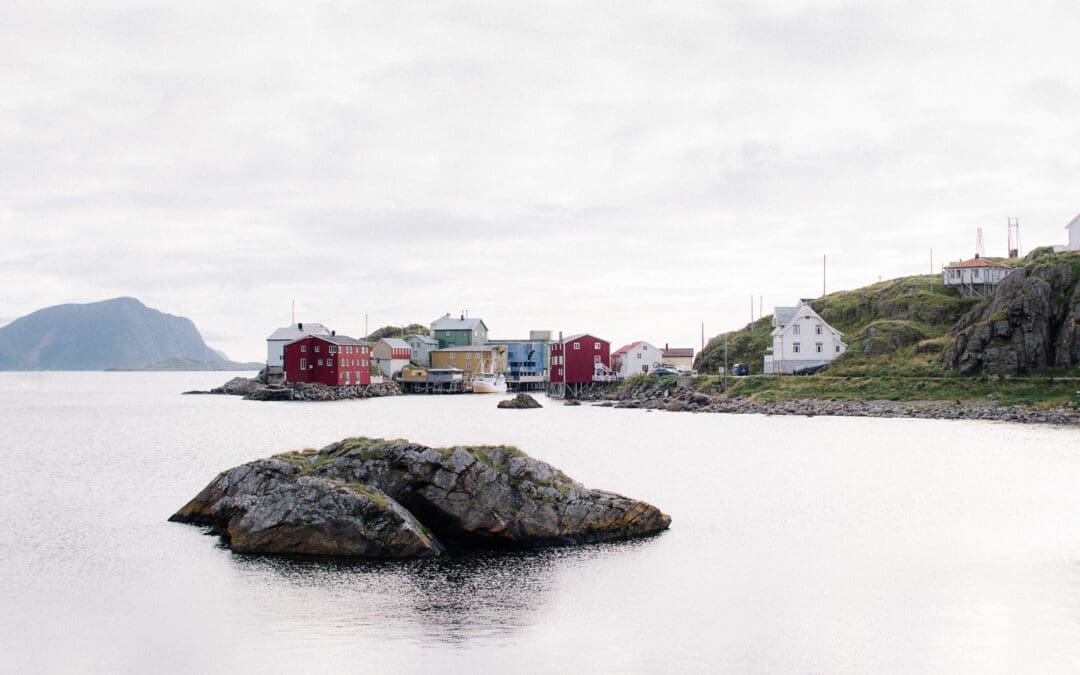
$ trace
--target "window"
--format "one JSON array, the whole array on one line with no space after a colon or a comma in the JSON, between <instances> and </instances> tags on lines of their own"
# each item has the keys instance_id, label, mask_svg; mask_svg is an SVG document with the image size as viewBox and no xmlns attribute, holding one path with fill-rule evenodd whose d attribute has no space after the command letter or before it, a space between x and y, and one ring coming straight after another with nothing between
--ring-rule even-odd
<instances>
[{"instance_id":1,"label":"window","mask_svg":"<svg viewBox=\"0 0 1080 675\"><path fill-rule=\"evenodd\" d=\"M306 345L301 345L300 350L302 352L306 352Z\"/></svg>"},{"instance_id":2,"label":"window","mask_svg":"<svg viewBox=\"0 0 1080 675\"><path fill-rule=\"evenodd\" d=\"M815 332L818 336L819 335L823 334L823 327L821 324L817 324L815 328Z\"/></svg>"},{"instance_id":3,"label":"window","mask_svg":"<svg viewBox=\"0 0 1080 675\"><path fill-rule=\"evenodd\" d=\"M594 363L598 364L601 362L601 358L599 355L595 355L597 356L594 356Z\"/></svg>"},{"instance_id":4,"label":"window","mask_svg":"<svg viewBox=\"0 0 1080 675\"><path fill-rule=\"evenodd\" d=\"M637 355L637 357L640 361L642 358L642 353L639 352Z\"/></svg>"},{"instance_id":5,"label":"window","mask_svg":"<svg viewBox=\"0 0 1080 675\"><path fill-rule=\"evenodd\" d=\"M818 353L823 353L823 343L819 343L821 342L815 344L817 354Z\"/></svg>"},{"instance_id":6,"label":"window","mask_svg":"<svg viewBox=\"0 0 1080 675\"><path fill-rule=\"evenodd\" d=\"M314 348L314 352L317 353L320 351L320 347L319 345L315 345Z\"/></svg>"},{"instance_id":7,"label":"window","mask_svg":"<svg viewBox=\"0 0 1080 675\"><path fill-rule=\"evenodd\" d=\"M579 342L575 342L573 343L573 347L575 350L579 350L580 348L580 344Z\"/></svg>"},{"instance_id":8,"label":"window","mask_svg":"<svg viewBox=\"0 0 1080 675\"><path fill-rule=\"evenodd\" d=\"M794 342L793 345L793 353L800 353L801 350L801 346L799 342Z\"/></svg>"},{"instance_id":9,"label":"window","mask_svg":"<svg viewBox=\"0 0 1080 675\"><path fill-rule=\"evenodd\" d=\"M326 366L328 367L332 367L333 365L333 359L329 358L326 361Z\"/></svg>"},{"instance_id":10,"label":"window","mask_svg":"<svg viewBox=\"0 0 1080 675\"><path fill-rule=\"evenodd\" d=\"M319 367L323 366L323 359L318 359L317 364Z\"/></svg>"},{"instance_id":11,"label":"window","mask_svg":"<svg viewBox=\"0 0 1080 675\"><path fill-rule=\"evenodd\" d=\"M595 342L594 345L594 350L599 350L601 347L600 342Z\"/></svg>"},{"instance_id":12,"label":"window","mask_svg":"<svg viewBox=\"0 0 1080 675\"><path fill-rule=\"evenodd\" d=\"M793 335L800 335L800 325L796 323L797 324L793 324L793 329L792 331Z\"/></svg>"},{"instance_id":13,"label":"window","mask_svg":"<svg viewBox=\"0 0 1080 675\"><path fill-rule=\"evenodd\" d=\"M840 353L840 345L836 345L835 347L835 351L836 353Z\"/></svg>"},{"instance_id":14,"label":"window","mask_svg":"<svg viewBox=\"0 0 1080 675\"><path fill-rule=\"evenodd\" d=\"M300 369L302 370L306 370L307 368L306 358L301 358L300 361Z\"/></svg>"}]
</instances>

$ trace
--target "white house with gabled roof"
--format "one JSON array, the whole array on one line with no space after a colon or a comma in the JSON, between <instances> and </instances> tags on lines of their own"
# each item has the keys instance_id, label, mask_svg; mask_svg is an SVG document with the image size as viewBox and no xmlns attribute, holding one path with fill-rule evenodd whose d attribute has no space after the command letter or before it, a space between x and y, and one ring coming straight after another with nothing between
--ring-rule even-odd
<instances>
[{"instance_id":1,"label":"white house with gabled roof","mask_svg":"<svg viewBox=\"0 0 1080 675\"><path fill-rule=\"evenodd\" d=\"M622 379L639 374L647 374L661 366L662 360L661 350L646 341L636 341L622 347L611 353L611 367L615 372L618 378Z\"/></svg>"},{"instance_id":2,"label":"white house with gabled roof","mask_svg":"<svg viewBox=\"0 0 1080 675\"><path fill-rule=\"evenodd\" d=\"M1054 246L1054 252L1065 252L1080 251L1080 213L1065 226L1069 234L1069 242L1067 246Z\"/></svg>"},{"instance_id":3,"label":"white house with gabled roof","mask_svg":"<svg viewBox=\"0 0 1080 675\"><path fill-rule=\"evenodd\" d=\"M284 349L285 345L308 335L323 336L330 336L332 332L320 323L297 323L289 326L278 328L266 339L267 345L267 359L266 363L269 372L280 373L284 372Z\"/></svg>"},{"instance_id":4,"label":"white house with gabled roof","mask_svg":"<svg viewBox=\"0 0 1080 675\"><path fill-rule=\"evenodd\" d=\"M764 374L789 374L805 369L811 369L829 364L846 350L847 346L842 340L842 333L830 326L811 308L809 300L801 300L799 305L792 307L775 307L773 317L772 346L764 356Z\"/></svg>"}]
</instances>

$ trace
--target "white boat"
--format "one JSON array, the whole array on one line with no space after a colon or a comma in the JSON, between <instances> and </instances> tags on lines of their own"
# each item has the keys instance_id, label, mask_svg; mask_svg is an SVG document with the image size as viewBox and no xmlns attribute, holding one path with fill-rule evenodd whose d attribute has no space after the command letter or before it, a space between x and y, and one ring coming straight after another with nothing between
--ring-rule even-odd
<instances>
[{"instance_id":1,"label":"white boat","mask_svg":"<svg viewBox=\"0 0 1080 675\"><path fill-rule=\"evenodd\" d=\"M507 393L507 385L506 380L503 374L485 373L477 373L470 382L473 393Z\"/></svg>"}]
</instances>

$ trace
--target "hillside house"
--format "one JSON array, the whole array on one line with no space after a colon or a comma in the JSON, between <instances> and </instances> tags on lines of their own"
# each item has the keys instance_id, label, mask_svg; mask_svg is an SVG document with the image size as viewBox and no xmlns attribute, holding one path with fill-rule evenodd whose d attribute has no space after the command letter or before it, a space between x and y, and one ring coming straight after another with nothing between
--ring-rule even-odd
<instances>
[{"instance_id":1,"label":"hillside house","mask_svg":"<svg viewBox=\"0 0 1080 675\"><path fill-rule=\"evenodd\" d=\"M801 300L799 305L794 307L775 307L773 317L772 346L764 356L764 374L789 374L799 371L821 367L829 364L848 347L842 340L842 334L828 324L811 308L809 300Z\"/></svg>"},{"instance_id":2,"label":"hillside house","mask_svg":"<svg viewBox=\"0 0 1080 675\"><path fill-rule=\"evenodd\" d=\"M279 374L284 371L284 349L287 344L308 335L330 335L331 331L321 324L317 323L297 323L292 325L279 328L266 338L267 346L267 359L266 363L269 373Z\"/></svg>"},{"instance_id":3,"label":"hillside house","mask_svg":"<svg viewBox=\"0 0 1080 675\"><path fill-rule=\"evenodd\" d=\"M430 366L430 352L439 348L439 342L435 338L425 335L411 335L404 339L411 348L411 361L416 364L423 367Z\"/></svg>"},{"instance_id":4,"label":"hillside house","mask_svg":"<svg viewBox=\"0 0 1080 675\"><path fill-rule=\"evenodd\" d=\"M370 347L365 343L350 337L335 335L332 331L330 335L310 335L287 344L284 350L285 378L288 383L319 383L331 386L367 385L371 383L370 370L371 360Z\"/></svg>"},{"instance_id":5,"label":"hillside house","mask_svg":"<svg viewBox=\"0 0 1080 675\"><path fill-rule=\"evenodd\" d=\"M661 351L661 361L663 365L671 367L681 372L687 372L692 371L695 352L693 348L672 348L666 343L664 347Z\"/></svg>"},{"instance_id":6,"label":"hillside house","mask_svg":"<svg viewBox=\"0 0 1080 675\"><path fill-rule=\"evenodd\" d=\"M482 345L469 346L454 346L431 351L431 366L429 373L438 368L451 367L461 369L466 373L466 378L470 379L478 373L506 373L508 369L507 360L507 347L499 345L486 346Z\"/></svg>"},{"instance_id":7,"label":"hillside house","mask_svg":"<svg viewBox=\"0 0 1080 675\"><path fill-rule=\"evenodd\" d=\"M611 368L619 379L624 379L633 375L650 373L662 364L662 355L661 350L645 341L637 341L619 348L611 353Z\"/></svg>"},{"instance_id":8,"label":"hillside house","mask_svg":"<svg viewBox=\"0 0 1080 675\"><path fill-rule=\"evenodd\" d=\"M482 319L465 317L463 313L459 318L454 318L448 313L431 323L433 337L439 342L439 348L445 348L453 346L477 346L482 345L488 340L488 329Z\"/></svg>"},{"instance_id":9,"label":"hillside house","mask_svg":"<svg viewBox=\"0 0 1080 675\"><path fill-rule=\"evenodd\" d=\"M948 286L957 288L963 294L987 298L1014 268L1005 264L985 259L976 254L974 258L949 264L943 269L943 283Z\"/></svg>"},{"instance_id":10,"label":"hillside house","mask_svg":"<svg viewBox=\"0 0 1080 675\"><path fill-rule=\"evenodd\" d=\"M579 334L565 338L561 338L550 346L549 384L549 393L556 396L576 396L595 383L610 382L616 379L615 373L611 370L610 351L610 342L589 334Z\"/></svg>"},{"instance_id":11,"label":"hillside house","mask_svg":"<svg viewBox=\"0 0 1080 675\"><path fill-rule=\"evenodd\" d=\"M1080 251L1080 213L1064 227L1068 232L1069 242L1066 246L1054 246L1054 252L1058 253L1063 252L1069 252Z\"/></svg>"},{"instance_id":12,"label":"hillside house","mask_svg":"<svg viewBox=\"0 0 1080 675\"><path fill-rule=\"evenodd\" d=\"M373 360L385 376L392 377L410 363L412 350L408 342L399 338L381 338L374 346L371 351L371 356Z\"/></svg>"}]
</instances>

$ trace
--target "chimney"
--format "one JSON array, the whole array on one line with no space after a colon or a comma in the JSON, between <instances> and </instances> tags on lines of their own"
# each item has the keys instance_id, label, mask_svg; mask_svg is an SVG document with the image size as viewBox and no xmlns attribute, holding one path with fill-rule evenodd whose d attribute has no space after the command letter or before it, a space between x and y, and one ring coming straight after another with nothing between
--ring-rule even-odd
<instances>
[{"instance_id":1,"label":"chimney","mask_svg":"<svg viewBox=\"0 0 1080 675\"><path fill-rule=\"evenodd\" d=\"M976 260L980 259L980 254L978 253L976 253L974 257L975 261Z\"/></svg>"},{"instance_id":2,"label":"chimney","mask_svg":"<svg viewBox=\"0 0 1080 675\"><path fill-rule=\"evenodd\" d=\"M303 330L303 325L302 323L298 323L297 326L298 330Z\"/></svg>"},{"instance_id":3,"label":"chimney","mask_svg":"<svg viewBox=\"0 0 1080 675\"><path fill-rule=\"evenodd\" d=\"M664 350L664 351L668 351L669 349L669 343L665 343Z\"/></svg>"},{"instance_id":4,"label":"chimney","mask_svg":"<svg viewBox=\"0 0 1080 675\"><path fill-rule=\"evenodd\" d=\"M336 330L331 330L331 336L336 336Z\"/></svg>"},{"instance_id":5,"label":"chimney","mask_svg":"<svg viewBox=\"0 0 1080 675\"><path fill-rule=\"evenodd\" d=\"M464 321L464 314L463 312L460 316L460 320Z\"/></svg>"}]
</instances>

